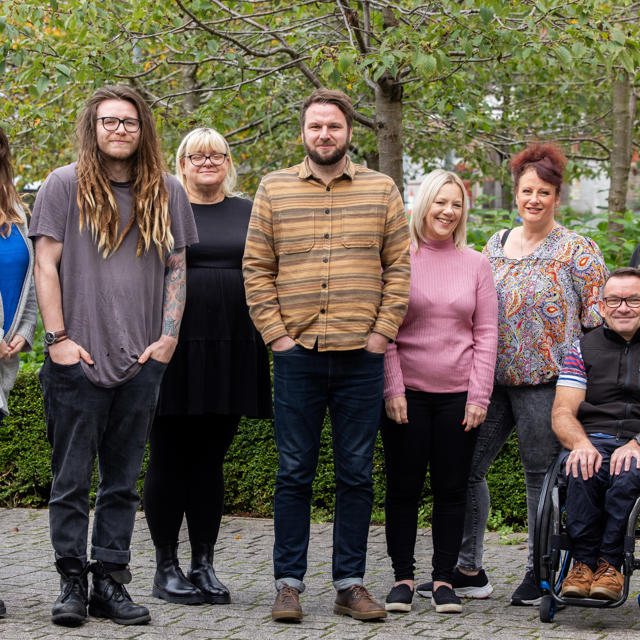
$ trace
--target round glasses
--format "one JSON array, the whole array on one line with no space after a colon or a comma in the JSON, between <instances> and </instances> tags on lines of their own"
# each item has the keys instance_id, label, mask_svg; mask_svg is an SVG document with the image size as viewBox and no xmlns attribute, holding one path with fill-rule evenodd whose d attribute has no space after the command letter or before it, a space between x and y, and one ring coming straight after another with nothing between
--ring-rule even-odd
<instances>
[{"instance_id":1,"label":"round glasses","mask_svg":"<svg viewBox=\"0 0 640 640\"><path fill-rule=\"evenodd\" d=\"M196 153L198 154L188 154L183 157L187 157L194 166L198 167L203 166L208 159L212 165L218 166L222 165L225 161L227 157L227 153L213 153L208 155L204 154Z\"/></svg>"},{"instance_id":2,"label":"round glasses","mask_svg":"<svg viewBox=\"0 0 640 640\"><path fill-rule=\"evenodd\" d=\"M626 301L626 305L630 308L635 309L640 308L640 296L625 297L609 296L602 299L606 306L614 309L620 307L621 303Z\"/></svg>"},{"instance_id":3,"label":"round glasses","mask_svg":"<svg viewBox=\"0 0 640 640\"><path fill-rule=\"evenodd\" d=\"M140 128L140 120L136 118L129 118L121 119L117 117L100 117L96 119L102 122L103 128L110 132L116 132L122 123L126 132L131 133L137 132Z\"/></svg>"}]
</instances>

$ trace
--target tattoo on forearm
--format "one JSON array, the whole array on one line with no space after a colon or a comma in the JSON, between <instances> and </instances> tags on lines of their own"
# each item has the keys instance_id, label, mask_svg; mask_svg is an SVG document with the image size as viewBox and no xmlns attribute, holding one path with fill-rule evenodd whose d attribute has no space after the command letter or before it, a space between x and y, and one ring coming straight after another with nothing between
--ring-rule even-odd
<instances>
[{"instance_id":1,"label":"tattoo on forearm","mask_svg":"<svg viewBox=\"0 0 640 640\"><path fill-rule=\"evenodd\" d=\"M186 298L186 281L185 250L181 249L176 251L172 251L167 258L164 285L163 319L162 326L162 334L172 337L177 338L178 336Z\"/></svg>"}]
</instances>

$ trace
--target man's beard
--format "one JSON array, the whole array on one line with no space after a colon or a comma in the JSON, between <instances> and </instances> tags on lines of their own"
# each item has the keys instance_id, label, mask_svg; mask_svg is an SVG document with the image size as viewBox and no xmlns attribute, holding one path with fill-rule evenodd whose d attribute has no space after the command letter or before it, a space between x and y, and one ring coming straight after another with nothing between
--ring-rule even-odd
<instances>
[{"instance_id":1,"label":"man's beard","mask_svg":"<svg viewBox=\"0 0 640 640\"><path fill-rule=\"evenodd\" d=\"M342 146L338 146L327 156L320 155L319 153L307 146L306 142L303 142L306 153L311 160L315 163L322 166L327 166L337 164L346 155L348 148L348 143L346 143Z\"/></svg>"}]
</instances>

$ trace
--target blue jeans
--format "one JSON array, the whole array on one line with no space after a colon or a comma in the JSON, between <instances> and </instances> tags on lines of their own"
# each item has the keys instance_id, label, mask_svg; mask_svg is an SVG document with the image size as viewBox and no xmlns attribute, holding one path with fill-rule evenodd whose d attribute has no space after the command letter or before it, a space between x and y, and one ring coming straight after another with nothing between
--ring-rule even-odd
<instances>
[{"instance_id":1,"label":"blue jeans","mask_svg":"<svg viewBox=\"0 0 640 640\"><path fill-rule=\"evenodd\" d=\"M600 470L585 482L580 474L576 479L570 473L567 482L566 513L567 532L572 542L574 558L583 562L595 570L598 558L602 557L619 570L623 562L624 550L624 539L629 515L636 499L640 494L640 471L632 460L629 471L623 471L618 475L609 475L609 465L611 456L618 447L627 444L628 440L624 439L590 437L591 442L603 457ZM561 455L563 470L570 452L565 450Z\"/></svg>"},{"instance_id":2,"label":"blue jeans","mask_svg":"<svg viewBox=\"0 0 640 640\"><path fill-rule=\"evenodd\" d=\"M479 428L470 472L464 533L457 566L470 571L482 569L483 540L489 514L490 500L486 474L514 428L517 428L520 455L524 470L526 487L528 527L528 552L527 569L533 569L533 543L536 511L544 477L549 465L559 453L560 446L551 428L551 411L555 395L555 384L517 387L495 386L485 421Z\"/></svg>"},{"instance_id":3,"label":"blue jeans","mask_svg":"<svg viewBox=\"0 0 640 640\"><path fill-rule=\"evenodd\" d=\"M310 530L310 510L313 481L318 461L321 431L327 407L331 416L336 487L333 539L332 573L334 586L339 590L361 583L365 572L367 541L373 496L372 475L373 452L382 408L383 374L384 355L363 350L320 352L296 345L291 349L274 354L274 390L275 432L279 461L274 500L274 573L277 589L287 584L303 592Z\"/></svg>"},{"instance_id":4,"label":"blue jeans","mask_svg":"<svg viewBox=\"0 0 640 640\"><path fill-rule=\"evenodd\" d=\"M48 439L52 447L52 484L49 507L51 541L57 558L75 557L85 563L89 517L89 494L94 463L97 455L99 478L93 525L91 558L126 565L130 558L130 544L139 498L136 486L166 364L150 359L132 379L116 387L106 388L96 386L87 379L80 364L60 365L46 358L38 376L43 392Z\"/></svg>"}]
</instances>

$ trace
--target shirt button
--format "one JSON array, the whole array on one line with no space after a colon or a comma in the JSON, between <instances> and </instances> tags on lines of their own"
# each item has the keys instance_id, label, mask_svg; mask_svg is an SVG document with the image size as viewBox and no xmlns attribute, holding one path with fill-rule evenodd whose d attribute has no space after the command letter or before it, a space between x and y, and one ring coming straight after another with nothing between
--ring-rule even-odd
<instances>
[{"instance_id":1,"label":"shirt button","mask_svg":"<svg viewBox=\"0 0 640 640\"><path fill-rule=\"evenodd\" d=\"M323 288L323 289L327 287L326 283L322 283L321 287Z\"/></svg>"},{"instance_id":2,"label":"shirt button","mask_svg":"<svg viewBox=\"0 0 640 640\"><path fill-rule=\"evenodd\" d=\"M320 311L320 313L324 314L325 313L325 309L323 308L321 308Z\"/></svg>"},{"instance_id":3,"label":"shirt button","mask_svg":"<svg viewBox=\"0 0 640 640\"><path fill-rule=\"evenodd\" d=\"M326 186L326 191L330 191L330 187L328 186Z\"/></svg>"},{"instance_id":4,"label":"shirt button","mask_svg":"<svg viewBox=\"0 0 640 640\"><path fill-rule=\"evenodd\" d=\"M323 258L323 263L327 263L328 262L328 258Z\"/></svg>"},{"instance_id":5,"label":"shirt button","mask_svg":"<svg viewBox=\"0 0 640 640\"><path fill-rule=\"evenodd\" d=\"M325 209L324 213L327 214L331 213L330 212L330 211L329 209Z\"/></svg>"},{"instance_id":6,"label":"shirt button","mask_svg":"<svg viewBox=\"0 0 640 640\"><path fill-rule=\"evenodd\" d=\"M325 233L324 236L325 239L328 239L329 238L329 234L327 233Z\"/></svg>"}]
</instances>

